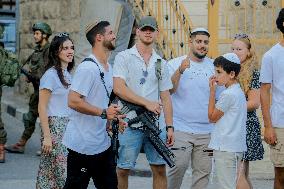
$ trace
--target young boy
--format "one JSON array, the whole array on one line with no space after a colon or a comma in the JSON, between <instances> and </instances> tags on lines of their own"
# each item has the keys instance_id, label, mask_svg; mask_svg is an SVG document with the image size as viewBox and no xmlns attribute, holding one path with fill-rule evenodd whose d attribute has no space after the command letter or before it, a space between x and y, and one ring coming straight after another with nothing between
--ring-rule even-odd
<instances>
[{"instance_id":1,"label":"young boy","mask_svg":"<svg viewBox=\"0 0 284 189\"><path fill-rule=\"evenodd\" d=\"M209 121L215 123L215 126L211 136L209 147L214 150L214 155L217 180L219 185L218 189L232 189L236 188L237 174L237 167L242 158L243 152L246 151L246 121L247 115L246 98L237 80L237 77L240 71L240 61L237 55L233 53L228 53L215 59L214 63L216 75L210 78L209 84L210 88L210 93L208 109L208 113ZM219 101L215 104L215 96L216 84L220 86L225 86L226 88L220 95Z\"/></svg>"}]
</instances>

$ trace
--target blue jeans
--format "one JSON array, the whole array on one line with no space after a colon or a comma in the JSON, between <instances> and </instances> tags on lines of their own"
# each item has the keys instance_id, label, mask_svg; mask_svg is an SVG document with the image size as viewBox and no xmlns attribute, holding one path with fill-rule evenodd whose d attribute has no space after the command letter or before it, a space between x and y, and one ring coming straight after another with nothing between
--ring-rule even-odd
<instances>
[{"instance_id":1,"label":"blue jeans","mask_svg":"<svg viewBox=\"0 0 284 189\"><path fill-rule=\"evenodd\" d=\"M137 130L129 128L125 128L127 129L121 134L119 134L119 140L120 146L118 151L119 159L118 157L117 167L121 168L122 169L131 169L135 167L136 161L141 149L142 145L148 161L150 165L162 165L166 164L166 163L162 157L158 153L153 146L149 140L141 130ZM162 131L159 136L162 140L165 144L166 142L166 131L163 127Z\"/></svg>"}]
</instances>

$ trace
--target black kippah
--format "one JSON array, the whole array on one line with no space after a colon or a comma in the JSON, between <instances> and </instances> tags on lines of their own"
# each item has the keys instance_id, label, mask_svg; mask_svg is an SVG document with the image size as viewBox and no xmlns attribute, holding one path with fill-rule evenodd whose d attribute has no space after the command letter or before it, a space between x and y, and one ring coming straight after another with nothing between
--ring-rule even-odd
<instances>
[{"instance_id":1,"label":"black kippah","mask_svg":"<svg viewBox=\"0 0 284 189\"><path fill-rule=\"evenodd\" d=\"M278 29L284 34L284 28L283 24L284 20L284 9L283 7L280 11L278 16L276 20L276 24Z\"/></svg>"}]
</instances>

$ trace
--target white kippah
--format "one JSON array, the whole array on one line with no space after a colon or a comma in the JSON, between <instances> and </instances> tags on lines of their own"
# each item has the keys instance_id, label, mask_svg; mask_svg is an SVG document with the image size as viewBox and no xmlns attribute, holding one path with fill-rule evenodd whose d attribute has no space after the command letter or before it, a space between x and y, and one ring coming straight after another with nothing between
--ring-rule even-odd
<instances>
[{"instance_id":1,"label":"white kippah","mask_svg":"<svg viewBox=\"0 0 284 189\"><path fill-rule=\"evenodd\" d=\"M210 35L208 30L204 28L198 27L200 28L196 28L191 31L191 35L192 34L196 32L204 32Z\"/></svg>"},{"instance_id":2,"label":"white kippah","mask_svg":"<svg viewBox=\"0 0 284 189\"><path fill-rule=\"evenodd\" d=\"M236 54L234 53L227 53L221 56L223 56L223 57L231 62L236 64L240 64L240 60Z\"/></svg>"}]
</instances>

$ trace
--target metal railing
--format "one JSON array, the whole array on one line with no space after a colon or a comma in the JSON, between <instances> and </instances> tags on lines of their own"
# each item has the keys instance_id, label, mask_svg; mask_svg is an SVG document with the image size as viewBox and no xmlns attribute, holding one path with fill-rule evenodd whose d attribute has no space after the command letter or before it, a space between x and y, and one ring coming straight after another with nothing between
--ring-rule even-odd
<instances>
[{"instance_id":1,"label":"metal railing","mask_svg":"<svg viewBox=\"0 0 284 189\"><path fill-rule=\"evenodd\" d=\"M239 0L239 5L237 6L233 0L208 0L208 28L211 35L210 40L210 45L209 56L214 58L220 54L230 51L230 45L235 34L238 33L247 33L250 37L256 52L259 57L282 37L276 28L275 24L275 20L279 11L284 5L284 0L271 0L264 3L260 0ZM160 35L159 36L157 42L165 58L168 59L189 53L189 45L190 31L193 27L192 21L190 20L188 11L181 0L128 0L134 9L139 12L136 16L138 20L143 16L150 15L156 18L159 26Z\"/></svg>"},{"instance_id":2,"label":"metal railing","mask_svg":"<svg viewBox=\"0 0 284 189\"><path fill-rule=\"evenodd\" d=\"M276 43L282 36L276 27L275 21L278 15L279 11L284 5L284 0L273 0L264 2L260 0L238 0L239 4L235 4L235 1L221 0L214 0L216 1L220 1L218 7L217 15L211 15L207 18L212 18L214 22L218 24L214 27L218 27L218 35L212 35L211 38L217 38L217 48L213 48L212 57L215 57L222 53L230 51L230 45L235 34L238 33L244 33L248 34L257 54L259 58L262 57L263 53ZM215 22L214 19L219 19Z\"/></svg>"},{"instance_id":3,"label":"metal railing","mask_svg":"<svg viewBox=\"0 0 284 189\"><path fill-rule=\"evenodd\" d=\"M156 18L158 23L159 31L159 36L157 40L159 47L163 54L165 59L169 59L183 54L187 54L189 50L189 46L188 46L191 28L192 28L192 23L190 19L189 20L189 15L184 6L181 0L128 0L132 7L141 13L135 15L140 17L150 15Z\"/></svg>"}]
</instances>

